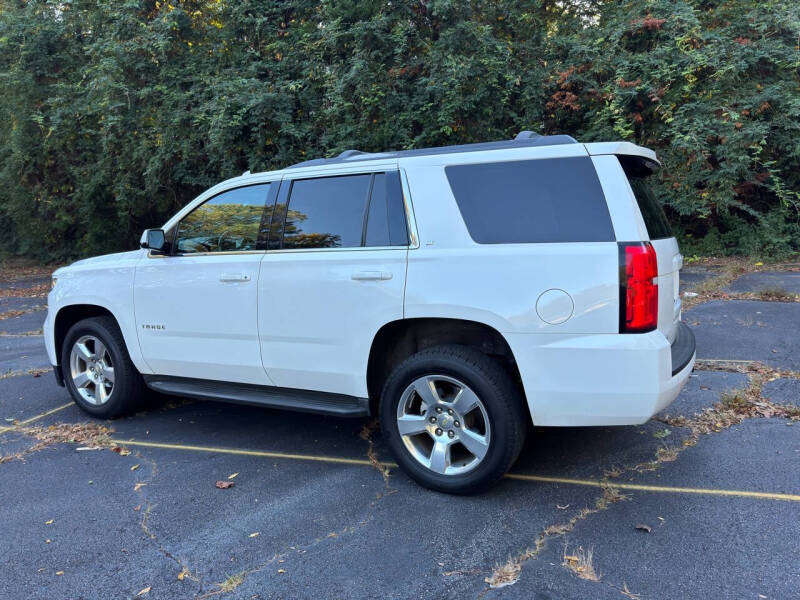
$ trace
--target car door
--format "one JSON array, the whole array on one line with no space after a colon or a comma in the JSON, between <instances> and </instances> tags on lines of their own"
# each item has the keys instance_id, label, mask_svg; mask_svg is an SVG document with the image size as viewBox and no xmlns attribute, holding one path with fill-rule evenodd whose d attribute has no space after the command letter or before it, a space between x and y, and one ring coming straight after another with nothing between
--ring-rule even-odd
<instances>
[{"instance_id":1,"label":"car door","mask_svg":"<svg viewBox=\"0 0 800 600\"><path fill-rule=\"evenodd\" d=\"M262 262L259 283L259 326L263 364L271 379L280 387L314 390L366 397L366 367L372 339L383 324L402 318L409 233L400 174L395 167L382 171L330 176L302 177L283 181L275 206L275 216L284 215L270 243L270 249Z\"/></svg>"},{"instance_id":2,"label":"car door","mask_svg":"<svg viewBox=\"0 0 800 600\"><path fill-rule=\"evenodd\" d=\"M137 266L134 287L135 316L141 349L146 361L155 374L223 381L258 384L270 384L261 362L258 334L258 282L259 264L265 253L266 233L262 228L266 202L271 189L279 184L263 183L227 190L209 199L184 216L168 235L172 240L172 252L167 255L150 255Z\"/></svg>"}]
</instances>

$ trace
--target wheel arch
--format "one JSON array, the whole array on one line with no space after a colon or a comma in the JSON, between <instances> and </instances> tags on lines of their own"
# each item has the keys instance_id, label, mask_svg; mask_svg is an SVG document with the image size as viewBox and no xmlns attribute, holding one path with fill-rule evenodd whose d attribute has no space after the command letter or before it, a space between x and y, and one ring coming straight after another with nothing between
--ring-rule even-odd
<instances>
[{"instance_id":1,"label":"wheel arch","mask_svg":"<svg viewBox=\"0 0 800 600\"><path fill-rule=\"evenodd\" d=\"M94 304L74 304L64 306L59 309L54 320L54 345L56 356L59 366L63 366L61 362L62 347L68 331L76 323L84 319L101 316L107 316L113 318L119 327L120 324L111 311L105 307Z\"/></svg>"},{"instance_id":2,"label":"wheel arch","mask_svg":"<svg viewBox=\"0 0 800 600\"><path fill-rule=\"evenodd\" d=\"M461 319L430 317L421 317L396 320L386 323L375 334L370 349L367 367L367 384L371 412L377 415L377 405L384 382L394 367L413 354L430 347L445 344L457 344L476 348L485 354L497 358L518 385L524 399L524 389L519 371L510 346L504 336L496 328L481 322Z\"/></svg>"}]
</instances>

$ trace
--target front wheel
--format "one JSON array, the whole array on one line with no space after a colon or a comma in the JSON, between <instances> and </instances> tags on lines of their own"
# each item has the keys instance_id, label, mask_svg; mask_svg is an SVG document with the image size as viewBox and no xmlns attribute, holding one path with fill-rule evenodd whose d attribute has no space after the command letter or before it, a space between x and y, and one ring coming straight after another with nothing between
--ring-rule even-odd
<instances>
[{"instance_id":1,"label":"front wheel","mask_svg":"<svg viewBox=\"0 0 800 600\"><path fill-rule=\"evenodd\" d=\"M481 491L496 483L507 471L516 459L524 441L527 421L519 388L499 363L475 349L462 346L438 346L412 355L392 372L383 389L380 408L382 429L401 468L421 485L443 492L465 494Z\"/></svg>"},{"instance_id":2,"label":"front wheel","mask_svg":"<svg viewBox=\"0 0 800 600\"><path fill-rule=\"evenodd\" d=\"M79 407L93 416L104 418L114 418L133 411L139 404L143 395L144 386L141 376L130 359L122 335L116 322L111 317L94 317L80 321L71 327L65 337L62 349L62 365L66 387Z\"/></svg>"}]
</instances>

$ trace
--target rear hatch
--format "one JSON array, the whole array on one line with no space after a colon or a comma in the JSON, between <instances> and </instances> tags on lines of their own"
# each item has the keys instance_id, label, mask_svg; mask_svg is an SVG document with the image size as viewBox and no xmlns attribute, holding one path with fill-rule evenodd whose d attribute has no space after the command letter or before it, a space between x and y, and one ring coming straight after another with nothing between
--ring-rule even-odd
<instances>
[{"instance_id":1,"label":"rear hatch","mask_svg":"<svg viewBox=\"0 0 800 600\"><path fill-rule=\"evenodd\" d=\"M656 253L658 269L658 328L671 343L675 340L681 316L681 302L679 294L679 272L683 265L683 258L679 251L678 245L662 207L651 189L650 180L659 165L641 157L619 155L618 157L631 186L652 245Z\"/></svg>"}]
</instances>

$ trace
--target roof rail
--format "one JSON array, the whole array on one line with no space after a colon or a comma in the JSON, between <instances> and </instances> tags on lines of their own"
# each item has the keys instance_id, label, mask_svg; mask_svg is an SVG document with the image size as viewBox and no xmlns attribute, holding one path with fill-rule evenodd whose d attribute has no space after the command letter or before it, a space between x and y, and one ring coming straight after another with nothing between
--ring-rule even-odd
<instances>
[{"instance_id":1,"label":"roof rail","mask_svg":"<svg viewBox=\"0 0 800 600\"><path fill-rule=\"evenodd\" d=\"M318 158L305 161L286 167L291 168L330 165L340 163L348 163L376 159L393 159L456 153L543 146L579 143L569 135L542 135L529 130L518 132L515 138L497 141L428 148L368 153L352 149L344 151L334 158Z\"/></svg>"},{"instance_id":2,"label":"roof rail","mask_svg":"<svg viewBox=\"0 0 800 600\"><path fill-rule=\"evenodd\" d=\"M365 152L359 150L353 149L349 149L340 153L337 157L339 159L346 159L358 155L365 154Z\"/></svg>"}]
</instances>

